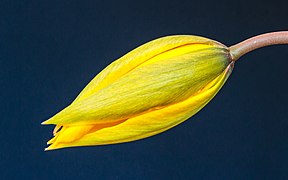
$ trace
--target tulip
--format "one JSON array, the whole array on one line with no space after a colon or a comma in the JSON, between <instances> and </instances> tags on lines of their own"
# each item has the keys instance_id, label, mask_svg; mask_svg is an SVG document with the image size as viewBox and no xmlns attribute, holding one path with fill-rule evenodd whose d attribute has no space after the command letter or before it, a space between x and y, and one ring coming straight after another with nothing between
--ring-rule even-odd
<instances>
[{"instance_id":1,"label":"tulip","mask_svg":"<svg viewBox=\"0 0 288 180\"><path fill-rule=\"evenodd\" d=\"M235 57L239 58L239 55L221 43L203 37L184 35L177 35L160 38L145 44L128 53L112 63L101 72L90 82L70 105L51 118L41 124L52 124L56 125L53 133L54 137L47 143L51 145L46 150L58 149L67 147L100 145L120 143L132 141L148 137L160 133L169 129L188 119L201 109L213 98L223 85L231 73L234 65Z\"/></svg>"}]
</instances>

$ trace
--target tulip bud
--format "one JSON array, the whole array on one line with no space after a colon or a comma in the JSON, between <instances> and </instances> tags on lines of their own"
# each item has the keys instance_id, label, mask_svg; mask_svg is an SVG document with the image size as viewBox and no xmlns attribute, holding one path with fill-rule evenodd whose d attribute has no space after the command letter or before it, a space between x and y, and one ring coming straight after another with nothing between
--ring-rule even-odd
<instances>
[{"instance_id":1,"label":"tulip bud","mask_svg":"<svg viewBox=\"0 0 288 180\"><path fill-rule=\"evenodd\" d=\"M169 36L149 42L135 49L112 63L96 76L84 89L78 96L73 103L57 114L42 124L55 124L54 137L47 144L51 144L47 149L55 149L76 146L81 146L100 145L127 142L151 136L159 133L171 128L184 121L196 113L208 103L216 94L228 78L233 68L233 63L230 56L228 48L220 43L209 39L196 36Z\"/></svg>"}]
</instances>

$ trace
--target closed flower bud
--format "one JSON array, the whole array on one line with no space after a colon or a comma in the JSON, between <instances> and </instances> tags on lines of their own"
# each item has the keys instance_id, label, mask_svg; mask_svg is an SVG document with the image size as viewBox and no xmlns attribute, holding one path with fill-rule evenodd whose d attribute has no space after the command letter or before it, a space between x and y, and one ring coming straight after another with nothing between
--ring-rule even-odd
<instances>
[{"instance_id":1,"label":"closed flower bud","mask_svg":"<svg viewBox=\"0 0 288 180\"><path fill-rule=\"evenodd\" d=\"M67 147L111 144L132 141L151 136L157 134L173 127L184 121L196 113L208 103L216 94L228 78L233 68L233 64L227 47L215 41L197 36L169 36L152 41L141 46L130 52L109 65L93 79L70 105L50 119L42 123L45 124L55 124L54 137L47 144L51 144L47 149L55 149Z\"/></svg>"}]
</instances>

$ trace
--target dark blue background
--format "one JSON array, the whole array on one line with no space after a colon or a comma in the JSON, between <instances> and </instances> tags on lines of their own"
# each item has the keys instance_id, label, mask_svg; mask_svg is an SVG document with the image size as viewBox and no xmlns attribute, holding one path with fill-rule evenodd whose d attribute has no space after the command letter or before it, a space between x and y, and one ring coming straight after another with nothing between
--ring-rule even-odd
<instances>
[{"instance_id":1,"label":"dark blue background","mask_svg":"<svg viewBox=\"0 0 288 180\"><path fill-rule=\"evenodd\" d=\"M236 64L233 74L220 92L207 107L184 123L162 134L136 142L105 146L73 148L44 152L46 142L51 136L52 126L41 126L40 123L68 105L92 78L111 62L139 45L156 38L173 34L193 34L212 38L229 46L249 37L266 32L288 29L287 0L259 1L191 1L185 0L147 1L71 0L67 1L15 0L0 0L0 6L0 112L1 116L0 127L1 146L0 151L0 179L125 179L263 179L288 179L288 115L287 106L288 96L287 91L288 69L288 46L276 46L264 48L253 52L241 58Z\"/></svg>"}]
</instances>

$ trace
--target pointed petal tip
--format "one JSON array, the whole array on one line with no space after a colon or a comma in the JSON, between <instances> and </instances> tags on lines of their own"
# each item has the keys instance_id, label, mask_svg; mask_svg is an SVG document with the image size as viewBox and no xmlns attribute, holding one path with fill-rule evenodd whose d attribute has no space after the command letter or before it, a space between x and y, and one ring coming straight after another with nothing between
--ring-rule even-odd
<instances>
[{"instance_id":1,"label":"pointed petal tip","mask_svg":"<svg viewBox=\"0 0 288 180\"><path fill-rule=\"evenodd\" d=\"M44 151L49 151L57 149L56 147L55 149L55 145L54 147L52 143L51 145L44 149Z\"/></svg>"},{"instance_id":2,"label":"pointed petal tip","mask_svg":"<svg viewBox=\"0 0 288 180\"><path fill-rule=\"evenodd\" d=\"M53 144L55 141L55 137L54 137L48 141L47 144L48 145Z\"/></svg>"},{"instance_id":3,"label":"pointed petal tip","mask_svg":"<svg viewBox=\"0 0 288 180\"><path fill-rule=\"evenodd\" d=\"M44 121L40 124L43 125L48 125L49 124L48 121L50 120L45 120L47 121Z\"/></svg>"},{"instance_id":4,"label":"pointed petal tip","mask_svg":"<svg viewBox=\"0 0 288 180\"><path fill-rule=\"evenodd\" d=\"M57 122L56 122L57 121L57 118L55 118L55 116L53 116L49 118L42 122L41 125L51 125L51 124L55 124L56 126ZM55 121L56 120L56 121Z\"/></svg>"},{"instance_id":5,"label":"pointed petal tip","mask_svg":"<svg viewBox=\"0 0 288 180\"><path fill-rule=\"evenodd\" d=\"M54 120L53 117L49 119L42 122L41 125L49 125L54 124L53 121Z\"/></svg>"},{"instance_id":6,"label":"pointed petal tip","mask_svg":"<svg viewBox=\"0 0 288 180\"><path fill-rule=\"evenodd\" d=\"M57 150L65 147L66 146L61 147L63 146L53 145L55 144L49 144L51 145L44 149L45 153L47 151Z\"/></svg>"},{"instance_id":7,"label":"pointed petal tip","mask_svg":"<svg viewBox=\"0 0 288 180\"><path fill-rule=\"evenodd\" d=\"M48 151L53 150L48 147L44 149L44 151Z\"/></svg>"}]
</instances>

